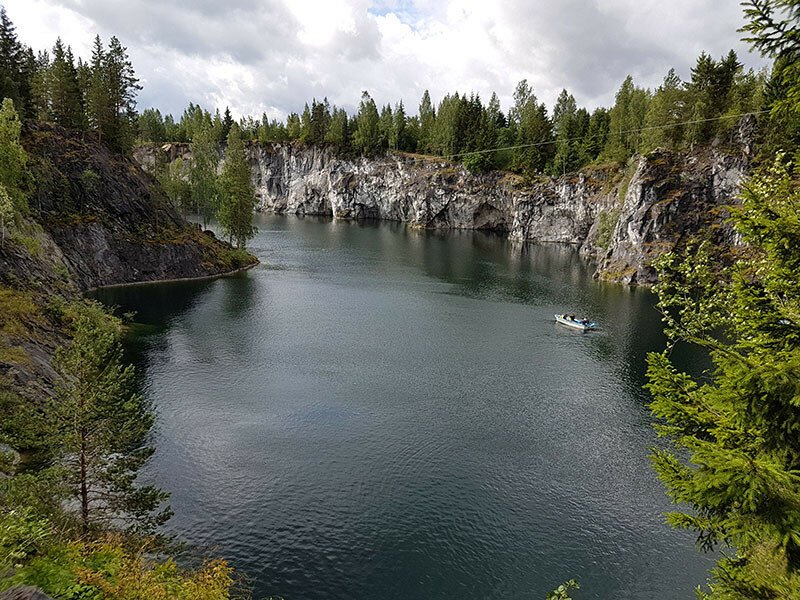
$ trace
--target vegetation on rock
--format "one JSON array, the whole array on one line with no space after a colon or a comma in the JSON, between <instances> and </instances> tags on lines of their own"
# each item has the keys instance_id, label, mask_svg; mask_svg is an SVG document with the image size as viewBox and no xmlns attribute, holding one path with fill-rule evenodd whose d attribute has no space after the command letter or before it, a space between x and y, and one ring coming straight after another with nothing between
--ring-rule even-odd
<instances>
[{"instance_id":1,"label":"vegetation on rock","mask_svg":"<svg viewBox=\"0 0 800 600\"><path fill-rule=\"evenodd\" d=\"M699 544L706 549L722 546L725 550L713 571L708 590L699 595L711 599L800 598L800 457L798 400L800 396L800 263L800 165L795 158L798 145L791 145L745 184L740 205L732 209L732 219L744 243L737 261L727 269L711 258L709 247L702 246L682 259L669 253L659 261L658 293L671 346L680 341L696 344L708 350L714 368L700 379L679 371L671 362L669 350L648 356L648 387L653 396L652 412L659 419L657 430L674 444L674 449L654 451L653 463L674 502L691 507L668 515L671 525L697 531ZM800 2L753 0L747 12L752 22L745 28L755 45L780 60L799 53ZM790 123L800 111L800 84L788 74L783 96L773 98L774 120ZM776 11L786 15L786 20L777 20Z\"/></svg>"}]
</instances>

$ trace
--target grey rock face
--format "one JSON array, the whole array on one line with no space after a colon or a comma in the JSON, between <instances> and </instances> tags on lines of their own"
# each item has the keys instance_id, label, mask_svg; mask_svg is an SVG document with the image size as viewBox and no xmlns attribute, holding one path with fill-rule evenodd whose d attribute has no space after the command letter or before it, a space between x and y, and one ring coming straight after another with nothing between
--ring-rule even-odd
<instances>
[{"instance_id":1,"label":"grey rock face","mask_svg":"<svg viewBox=\"0 0 800 600\"><path fill-rule=\"evenodd\" d=\"M0 593L0 600L52 600L51 598L36 588L27 586L19 586L10 589L4 592Z\"/></svg>"},{"instance_id":2,"label":"grey rock face","mask_svg":"<svg viewBox=\"0 0 800 600\"><path fill-rule=\"evenodd\" d=\"M724 150L714 147L687 154L659 151L633 159L627 167L592 167L558 178L544 178L534 183L524 183L519 177L502 172L473 176L462 167L437 159L395 153L372 159L344 159L325 148L280 144L250 145L249 153L252 178L261 211L302 215L326 215L341 219L378 219L404 222L413 227L432 229L481 229L503 232L516 241L565 243L578 246L584 256L598 261L596 276L629 284L650 284L656 279L650 261L661 253L679 247L695 235L712 233L719 242L736 242L719 209L735 201L740 181L748 168L751 133L746 122ZM168 160L180 156L190 161L190 146L173 144L166 148ZM154 164L156 148L142 148L137 158L142 165Z\"/></svg>"}]
</instances>

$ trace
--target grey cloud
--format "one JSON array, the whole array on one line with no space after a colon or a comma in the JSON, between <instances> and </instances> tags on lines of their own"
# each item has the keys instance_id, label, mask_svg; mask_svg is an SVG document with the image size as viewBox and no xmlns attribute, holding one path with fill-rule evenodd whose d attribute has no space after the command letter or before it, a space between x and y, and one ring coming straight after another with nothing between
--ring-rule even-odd
<instances>
[{"instance_id":1,"label":"grey cloud","mask_svg":"<svg viewBox=\"0 0 800 600\"><path fill-rule=\"evenodd\" d=\"M632 74L639 85L656 86L670 67L676 67L685 77L701 48L719 56L732 46L744 55L745 47L735 30L741 23L740 8L733 3L720 3L713 0L674 0L669 4L644 3L638 0L508 0L491 6L491 16L480 35L492 51L486 56L468 54L456 44L438 52L438 59L389 46L380 26L383 13L396 12L401 22L410 24L409 47L449 25L445 0L350 0L355 7L353 28L335 32L328 42L303 43L297 35L304 28L282 0L51 0L91 20L104 38L116 34L130 50L136 70L148 87L140 93L140 106L158 105L165 112L179 113L190 100L204 104L229 103L236 113L265 110L296 111L314 96L353 110L358 104L362 89L368 89L380 104L403 99L409 112L414 112L424 89L429 88L436 101L447 91L477 92L486 100L496 90L507 109L516 81L528 77L540 98L551 104L563 86L570 90L582 105L610 104L617 88L627 74ZM208 77L210 66L230 63L242 77L226 87ZM745 59L755 66L764 62L751 55Z\"/></svg>"}]
</instances>

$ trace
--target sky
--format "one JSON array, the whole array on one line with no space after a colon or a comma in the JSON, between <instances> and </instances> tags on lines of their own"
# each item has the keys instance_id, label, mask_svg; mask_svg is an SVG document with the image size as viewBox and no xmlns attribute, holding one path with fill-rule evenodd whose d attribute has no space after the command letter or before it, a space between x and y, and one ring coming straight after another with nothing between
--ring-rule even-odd
<instances>
[{"instance_id":1,"label":"sky","mask_svg":"<svg viewBox=\"0 0 800 600\"><path fill-rule=\"evenodd\" d=\"M88 59L95 34L107 42L113 34L126 46L143 89L138 96L138 109L153 107L178 116L190 101L212 110L229 106L233 114L282 118L316 96L354 112L363 91L368 91L379 105L403 100L408 114L415 114L425 88L436 102L452 91L477 92L486 102L494 90L507 111L517 82L527 78L538 98L551 107L562 87L568 89L583 107L611 106L617 88L629 73L638 85L656 88L671 66L685 79L701 50L719 58L733 47L747 67L761 68L768 64L739 40L743 14L738 0L43 0L0 0L17 28L20 40L37 50L51 47L58 36L78 55Z\"/></svg>"}]
</instances>

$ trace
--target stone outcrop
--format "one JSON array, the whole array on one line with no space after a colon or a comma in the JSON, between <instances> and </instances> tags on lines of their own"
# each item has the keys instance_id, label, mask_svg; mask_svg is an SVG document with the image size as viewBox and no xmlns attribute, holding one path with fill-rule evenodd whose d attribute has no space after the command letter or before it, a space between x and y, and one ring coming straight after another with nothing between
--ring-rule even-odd
<instances>
[{"instance_id":1,"label":"stone outcrop","mask_svg":"<svg viewBox=\"0 0 800 600\"><path fill-rule=\"evenodd\" d=\"M306 215L327 215L343 219L379 219L405 222L413 227L439 229L481 229L501 232L518 241L563 243L578 246L583 254L597 261L597 277L629 284L651 284L656 277L649 262L660 253L679 247L695 236L712 236L718 241L730 240L721 208L735 200L737 189L750 160L753 121L744 121L729 141L688 153L657 151L635 158L626 166L589 167L577 173L530 182L508 173L471 174L462 167L435 158L395 153L373 159L337 157L331 149L287 144L250 145L249 153L252 178L262 211ZM141 148L136 157L145 168L152 168L159 151L166 160L191 159L189 144L168 144L161 148Z\"/></svg>"},{"instance_id":2,"label":"stone outcrop","mask_svg":"<svg viewBox=\"0 0 800 600\"><path fill-rule=\"evenodd\" d=\"M186 221L170 204L152 178L130 159L111 153L101 144L83 139L81 135L54 126L38 125L29 127L23 138L23 143L30 156L36 187L30 203L32 219L41 227L41 244L48 248L43 256L62 264L72 282L82 291L101 286L137 282L210 276L235 269L254 259L243 256ZM23 264L16 260L17 272Z\"/></svg>"},{"instance_id":3,"label":"stone outcrop","mask_svg":"<svg viewBox=\"0 0 800 600\"><path fill-rule=\"evenodd\" d=\"M0 247L0 394L8 388L33 399L51 394L58 378L50 363L57 347L67 341L65 326L58 316L57 305L78 298L81 292L105 285L220 275L255 263L255 258L235 249L184 220L168 202L157 184L131 159L112 154L101 144L53 125L28 125L21 140L29 155L29 166L35 184L29 201L30 211L11 229Z\"/></svg>"}]
</instances>

